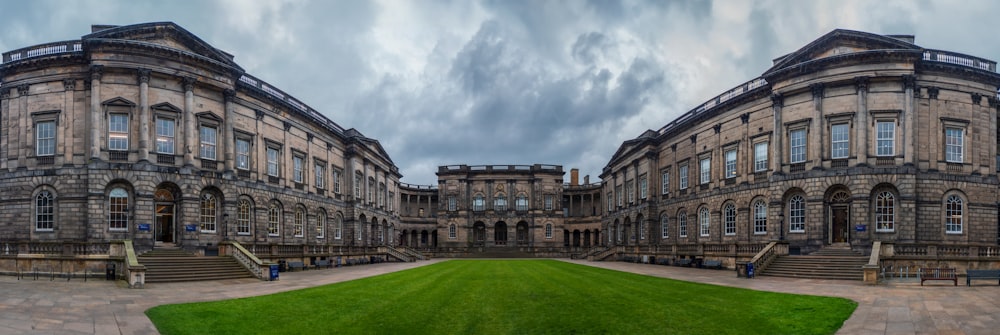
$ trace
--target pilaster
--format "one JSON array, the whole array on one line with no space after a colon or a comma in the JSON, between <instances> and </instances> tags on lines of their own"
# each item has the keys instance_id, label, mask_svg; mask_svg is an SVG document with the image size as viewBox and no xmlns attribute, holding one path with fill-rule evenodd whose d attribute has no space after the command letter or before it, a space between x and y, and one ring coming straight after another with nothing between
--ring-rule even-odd
<instances>
[{"instance_id":1,"label":"pilaster","mask_svg":"<svg viewBox=\"0 0 1000 335\"><path fill-rule=\"evenodd\" d=\"M782 118L783 97L781 93L775 93L771 95L773 116L774 123L773 130L774 142L770 149L772 158L771 162L771 170L777 173L783 173L784 156L783 155L783 144L784 132Z\"/></svg>"},{"instance_id":2,"label":"pilaster","mask_svg":"<svg viewBox=\"0 0 1000 335\"><path fill-rule=\"evenodd\" d=\"M100 141L101 107L101 80L103 72L103 65L92 65L90 69L91 107L89 113L90 117L88 126L90 131L89 150L89 158L92 160L100 160Z\"/></svg>"},{"instance_id":3,"label":"pilaster","mask_svg":"<svg viewBox=\"0 0 1000 335\"><path fill-rule=\"evenodd\" d=\"M75 119L75 105L74 100L76 79L63 79L64 91L64 106L62 116L64 123L63 136L58 138L60 142L64 143L63 160L63 165L73 165L73 153L77 151L74 147L75 139L74 129Z\"/></svg>"},{"instance_id":4,"label":"pilaster","mask_svg":"<svg viewBox=\"0 0 1000 335\"><path fill-rule=\"evenodd\" d=\"M148 161L149 157L150 129L150 121L148 95L148 84L150 76L150 69L138 69L137 76L139 87L139 147L138 151L139 161Z\"/></svg>"},{"instance_id":5,"label":"pilaster","mask_svg":"<svg viewBox=\"0 0 1000 335\"><path fill-rule=\"evenodd\" d=\"M224 171L229 172L234 170L234 159L235 155L234 151L235 147L234 138L234 110L235 106L234 102L235 96L235 91L231 89L222 90L225 101L224 124L224 130L220 141L223 146L224 154Z\"/></svg>"},{"instance_id":6,"label":"pilaster","mask_svg":"<svg viewBox=\"0 0 1000 335\"><path fill-rule=\"evenodd\" d=\"M904 143L904 165L912 165L915 163L917 154L915 150L915 144L917 140L916 124L916 112L914 106L914 97L915 77L911 75L906 75L902 77L902 82L904 90L904 125L903 129Z\"/></svg>"},{"instance_id":7,"label":"pilaster","mask_svg":"<svg viewBox=\"0 0 1000 335\"><path fill-rule=\"evenodd\" d=\"M858 160L857 165L867 165L869 148L868 135L871 131L871 126L868 121L867 97L869 78L865 76L855 77L855 86L857 94L857 114L858 118L857 135L858 140L856 144L856 148Z\"/></svg>"},{"instance_id":8,"label":"pilaster","mask_svg":"<svg viewBox=\"0 0 1000 335\"><path fill-rule=\"evenodd\" d=\"M195 146L197 142L197 131L195 123L194 106L194 96L193 89L197 79L185 76L182 80L185 98L184 103L184 124L185 126L184 135L184 167L190 167L194 165L194 153L197 149Z\"/></svg>"}]
</instances>

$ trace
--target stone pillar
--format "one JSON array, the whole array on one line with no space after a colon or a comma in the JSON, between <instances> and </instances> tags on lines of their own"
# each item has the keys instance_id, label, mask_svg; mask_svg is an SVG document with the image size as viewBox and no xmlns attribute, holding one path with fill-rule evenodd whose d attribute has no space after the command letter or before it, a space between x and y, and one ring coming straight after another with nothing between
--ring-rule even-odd
<instances>
[{"instance_id":1,"label":"stone pillar","mask_svg":"<svg viewBox=\"0 0 1000 335\"><path fill-rule=\"evenodd\" d=\"M10 88L0 87L0 129L9 129L9 124L11 116ZM7 167L8 150L0 150L0 168L6 169ZM14 138L7 132L0 132L0 140L9 145Z\"/></svg>"},{"instance_id":2,"label":"stone pillar","mask_svg":"<svg viewBox=\"0 0 1000 335\"><path fill-rule=\"evenodd\" d=\"M234 101L235 95L235 91L231 89L224 89L223 93L225 101L224 124L224 130L222 133L222 142L224 153L224 171L229 172L234 171L235 145L234 131L235 105Z\"/></svg>"},{"instance_id":3,"label":"stone pillar","mask_svg":"<svg viewBox=\"0 0 1000 335\"><path fill-rule=\"evenodd\" d=\"M857 139L856 148L858 160L856 165L867 165L869 148L868 136L872 128L868 120L867 98L869 77L864 76L855 77L855 83L857 95L857 125L856 129L857 133Z\"/></svg>"},{"instance_id":4,"label":"stone pillar","mask_svg":"<svg viewBox=\"0 0 1000 335\"><path fill-rule=\"evenodd\" d=\"M184 154L183 158L185 167L190 167L194 165L194 152L198 149L196 146L198 135L195 123L194 106L194 98L193 89L196 79L189 77L183 77L182 83L185 94L184 107L184 142Z\"/></svg>"},{"instance_id":5,"label":"stone pillar","mask_svg":"<svg viewBox=\"0 0 1000 335\"><path fill-rule=\"evenodd\" d=\"M18 101L20 117L19 118L19 131L21 139L18 145L14 146L14 151L17 157L16 164L13 169L26 166L26 159L33 147L32 143L33 139L32 133L32 125L30 121L30 115L28 107L28 97L30 86L28 83L17 86L19 96ZM34 152L29 154L34 156Z\"/></svg>"},{"instance_id":6,"label":"stone pillar","mask_svg":"<svg viewBox=\"0 0 1000 335\"><path fill-rule=\"evenodd\" d=\"M992 130L996 130L998 126L997 121L997 112L999 104L997 98L986 97L989 106L990 128ZM988 165L990 166L990 171L996 171L1000 170L1000 166L997 166L996 160L994 159L998 154L996 145L987 145L989 148L990 161ZM991 131L988 144L997 143L996 131Z\"/></svg>"},{"instance_id":7,"label":"stone pillar","mask_svg":"<svg viewBox=\"0 0 1000 335\"><path fill-rule=\"evenodd\" d=\"M63 81L64 87L64 109L62 113L63 125L64 128L62 136L58 138L58 141L63 143L64 148L63 155L63 165L72 165L73 153L76 151L74 147L74 133L75 105L74 101L75 87L76 79L66 79Z\"/></svg>"},{"instance_id":8,"label":"stone pillar","mask_svg":"<svg viewBox=\"0 0 1000 335\"><path fill-rule=\"evenodd\" d=\"M783 172L783 138L784 132L782 118L783 96L779 93L775 93L771 95L774 124L773 129L774 139L770 149L772 153L771 168L773 172Z\"/></svg>"},{"instance_id":9,"label":"stone pillar","mask_svg":"<svg viewBox=\"0 0 1000 335\"><path fill-rule=\"evenodd\" d=\"M818 134L819 139L818 150L814 146L813 150L808 150L819 153L811 155L818 160L816 166L820 166L826 154L825 146L826 142L825 137L826 130L824 123L825 119L823 109L823 102L825 86L823 83L816 83L810 85L815 113L814 114L815 120L813 128L813 134Z\"/></svg>"},{"instance_id":10,"label":"stone pillar","mask_svg":"<svg viewBox=\"0 0 1000 335\"><path fill-rule=\"evenodd\" d=\"M906 75L902 77L905 94L904 101L903 137L904 135L904 165L913 165L917 159L917 154L915 150L916 137L917 135L915 122L916 123L914 100L914 95L915 77L911 75Z\"/></svg>"},{"instance_id":11,"label":"stone pillar","mask_svg":"<svg viewBox=\"0 0 1000 335\"><path fill-rule=\"evenodd\" d=\"M101 113L101 79L103 70L103 66L99 65L94 65L90 67L91 89L91 103L89 123L90 130L89 151L89 158L92 160L100 160L100 145Z\"/></svg>"},{"instance_id":12,"label":"stone pillar","mask_svg":"<svg viewBox=\"0 0 1000 335\"><path fill-rule=\"evenodd\" d=\"M148 95L148 84L150 76L150 69L138 69L139 95L139 149L138 151L139 161L149 161L150 137L150 121Z\"/></svg>"}]
</instances>

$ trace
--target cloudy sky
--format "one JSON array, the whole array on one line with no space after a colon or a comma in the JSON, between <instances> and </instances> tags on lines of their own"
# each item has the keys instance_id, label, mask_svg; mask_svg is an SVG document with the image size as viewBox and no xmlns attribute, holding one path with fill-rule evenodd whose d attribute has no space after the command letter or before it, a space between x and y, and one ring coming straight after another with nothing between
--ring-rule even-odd
<instances>
[{"instance_id":1,"label":"cloudy sky","mask_svg":"<svg viewBox=\"0 0 1000 335\"><path fill-rule=\"evenodd\" d=\"M0 50L5 51L46 42L77 39L89 32L90 24L126 24L172 20L214 46L235 55L237 62L250 73L292 94L346 128L354 128L381 142L404 174L404 183L436 184L436 166L454 164L559 164L596 177L621 142L635 137L647 129L656 129L713 96L760 75L775 57L789 53L837 27L886 34L915 34L918 46L955 51L995 60L1000 59L1000 45L991 31L1000 3L993 1L649 1L473 1L469 0L437 1L220 0L214 1L30 1L4 2L0 17Z\"/></svg>"}]
</instances>

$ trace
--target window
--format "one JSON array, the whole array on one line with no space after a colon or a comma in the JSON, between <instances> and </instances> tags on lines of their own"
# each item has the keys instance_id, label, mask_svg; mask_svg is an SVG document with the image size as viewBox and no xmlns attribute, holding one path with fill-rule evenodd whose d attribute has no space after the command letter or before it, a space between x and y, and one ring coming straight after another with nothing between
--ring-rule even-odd
<instances>
[{"instance_id":1,"label":"window","mask_svg":"<svg viewBox=\"0 0 1000 335\"><path fill-rule=\"evenodd\" d=\"M734 204L730 203L725 205L723 209L724 227L724 231L725 235L736 235L736 209Z\"/></svg>"},{"instance_id":2,"label":"window","mask_svg":"<svg viewBox=\"0 0 1000 335\"><path fill-rule=\"evenodd\" d=\"M175 153L175 129L176 125L175 120L171 119L157 117L155 122L156 132L156 152L160 154L166 154L171 155ZM237 143L237 149L239 149L239 145Z\"/></svg>"},{"instance_id":3,"label":"window","mask_svg":"<svg viewBox=\"0 0 1000 335\"><path fill-rule=\"evenodd\" d=\"M448 237L451 239L453 239L457 237L457 228L455 224L450 224L449 227L448 233Z\"/></svg>"},{"instance_id":4,"label":"window","mask_svg":"<svg viewBox=\"0 0 1000 335\"><path fill-rule=\"evenodd\" d=\"M200 146L201 159L216 160L217 136L217 128L203 125L202 124L200 132L200 140L201 142Z\"/></svg>"},{"instance_id":5,"label":"window","mask_svg":"<svg viewBox=\"0 0 1000 335\"><path fill-rule=\"evenodd\" d=\"M242 138L236 138L235 141L236 163L236 168L240 170L250 170L250 141L246 139Z\"/></svg>"},{"instance_id":6,"label":"window","mask_svg":"<svg viewBox=\"0 0 1000 335\"><path fill-rule=\"evenodd\" d=\"M378 206L381 207L385 206L386 189L384 183L379 182L377 198L378 198Z\"/></svg>"},{"instance_id":7,"label":"window","mask_svg":"<svg viewBox=\"0 0 1000 335\"><path fill-rule=\"evenodd\" d=\"M877 156L894 156L895 138L895 121L877 121L876 126L876 136Z\"/></svg>"},{"instance_id":8,"label":"window","mask_svg":"<svg viewBox=\"0 0 1000 335\"><path fill-rule=\"evenodd\" d=\"M387 202L387 206L386 206L389 211L392 211L394 206L394 198L395 200L394 192L388 192Z\"/></svg>"},{"instance_id":9,"label":"window","mask_svg":"<svg viewBox=\"0 0 1000 335\"><path fill-rule=\"evenodd\" d=\"M545 210L550 211L548 210L553 210L553 196L551 195L545 195L544 200Z\"/></svg>"},{"instance_id":10,"label":"window","mask_svg":"<svg viewBox=\"0 0 1000 335\"><path fill-rule=\"evenodd\" d=\"M364 220L364 219L363 215L360 220L356 222L355 231L356 238L358 241L362 240L363 236L363 228L362 224Z\"/></svg>"},{"instance_id":11,"label":"window","mask_svg":"<svg viewBox=\"0 0 1000 335\"><path fill-rule=\"evenodd\" d=\"M216 199L211 193L204 193L200 200L200 216L199 214L201 228L201 232L212 233L216 231L217 205Z\"/></svg>"},{"instance_id":12,"label":"window","mask_svg":"<svg viewBox=\"0 0 1000 335\"><path fill-rule=\"evenodd\" d=\"M798 129L790 132L789 142L790 146L790 163L804 163L806 159L806 129Z\"/></svg>"},{"instance_id":13,"label":"window","mask_svg":"<svg viewBox=\"0 0 1000 335\"><path fill-rule=\"evenodd\" d=\"M281 213L279 208L277 204L273 204L269 207L268 214L268 236L279 236L280 232L280 219Z\"/></svg>"},{"instance_id":14,"label":"window","mask_svg":"<svg viewBox=\"0 0 1000 335\"><path fill-rule=\"evenodd\" d=\"M646 232L645 221L639 221L637 225L637 229L639 230L639 238L640 240L644 240L646 235Z\"/></svg>"},{"instance_id":15,"label":"window","mask_svg":"<svg viewBox=\"0 0 1000 335\"><path fill-rule=\"evenodd\" d=\"M685 211L681 211L678 215L678 220L679 236L682 237L687 237L687 216Z\"/></svg>"},{"instance_id":16,"label":"window","mask_svg":"<svg viewBox=\"0 0 1000 335\"><path fill-rule=\"evenodd\" d=\"M527 211L528 209L528 202L527 197L523 194L521 194L517 196L516 205L516 210L519 211Z\"/></svg>"},{"instance_id":17,"label":"window","mask_svg":"<svg viewBox=\"0 0 1000 335\"><path fill-rule=\"evenodd\" d=\"M788 207L789 209L789 232L805 232L805 205L804 198L800 195L796 195L790 198Z\"/></svg>"},{"instance_id":18,"label":"window","mask_svg":"<svg viewBox=\"0 0 1000 335\"><path fill-rule=\"evenodd\" d=\"M325 237L325 227L327 219L326 213L322 211L318 215L316 224L315 228L316 232L316 239L320 239Z\"/></svg>"},{"instance_id":19,"label":"window","mask_svg":"<svg viewBox=\"0 0 1000 335\"><path fill-rule=\"evenodd\" d=\"M129 124L128 119L129 119L128 114L111 113L113 114L109 114L108 141L108 149L115 151L128 151Z\"/></svg>"},{"instance_id":20,"label":"window","mask_svg":"<svg viewBox=\"0 0 1000 335\"><path fill-rule=\"evenodd\" d=\"M663 214L662 216L661 214L661 238L665 239L669 237L669 227L668 223L669 219L667 215Z\"/></svg>"},{"instance_id":21,"label":"window","mask_svg":"<svg viewBox=\"0 0 1000 335\"><path fill-rule=\"evenodd\" d=\"M507 202L505 196L502 194L498 194L494 200L494 210L497 211L506 211L507 207Z\"/></svg>"},{"instance_id":22,"label":"window","mask_svg":"<svg viewBox=\"0 0 1000 335\"><path fill-rule=\"evenodd\" d=\"M338 240L342 238L343 225L343 221L340 215L339 214L335 216L334 229L334 238Z\"/></svg>"},{"instance_id":23,"label":"window","mask_svg":"<svg viewBox=\"0 0 1000 335\"><path fill-rule=\"evenodd\" d=\"M831 126L831 159L843 159L848 158L850 150L849 149L849 125L845 123L841 124L835 124Z\"/></svg>"},{"instance_id":24,"label":"window","mask_svg":"<svg viewBox=\"0 0 1000 335\"><path fill-rule=\"evenodd\" d=\"M661 174L661 194L668 194L669 192L669 187L670 173L664 170Z\"/></svg>"},{"instance_id":25,"label":"window","mask_svg":"<svg viewBox=\"0 0 1000 335\"><path fill-rule=\"evenodd\" d=\"M250 235L250 230L252 213L252 209L249 201L245 199L241 199L238 203L237 208L237 215L236 219L237 233L239 235Z\"/></svg>"},{"instance_id":26,"label":"window","mask_svg":"<svg viewBox=\"0 0 1000 335\"><path fill-rule=\"evenodd\" d=\"M959 128L946 128L945 132L946 144L946 161L950 163L963 163L964 130Z\"/></svg>"},{"instance_id":27,"label":"window","mask_svg":"<svg viewBox=\"0 0 1000 335\"><path fill-rule=\"evenodd\" d=\"M875 217L876 231L881 232L890 232L894 231L894 195L889 192L880 192L875 199Z\"/></svg>"},{"instance_id":28,"label":"window","mask_svg":"<svg viewBox=\"0 0 1000 335\"><path fill-rule=\"evenodd\" d=\"M679 187L682 191L688 188L688 167L687 165L683 165L679 167Z\"/></svg>"},{"instance_id":29,"label":"window","mask_svg":"<svg viewBox=\"0 0 1000 335\"><path fill-rule=\"evenodd\" d=\"M725 178L732 178L736 177L737 156L736 155L737 153L735 149L725 151Z\"/></svg>"},{"instance_id":30,"label":"window","mask_svg":"<svg viewBox=\"0 0 1000 335\"><path fill-rule=\"evenodd\" d=\"M304 233L303 229L304 225L305 215L303 208L296 208L293 218L293 233L294 237L302 237Z\"/></svg>"},{"instance_id":31,"label":"window","mask_svg":"<svg viewBox=\"0 0 1000 335\"><path fill-rule=\"evenodd\" d=\"M303 162L304 158L301 156L293 155L293 181L297 183L303 183Z\"/></svg>"},{"instance_id":32,"label":"window","mask_svg":"<svg viewBox=\"0 0 1000 335\"><path fill-rule=\"evenodd\" d=\"M481 195L476 195L473 199L473 206L472 206L474 211L484 211L485 209L485 204L484 197Z\"/></svg>"},{"instance_id":33,"label":"window","mask_svg":"<svg viewBox=\"0 0 1000 335\"><path fill-rule=\"evenodd\" d=\"M325 189L325 162L317 162L314 167L315 180L315 184L316 188L321 189Z\"/></svg>"},{"instance_id":34,"label":"window","mask_svg":"<svg viewBox=\"0 0 1000 335\"><path fill-rule=\"evenodd\" d=\"M610 191L607 195L607 208L608 212L610 212L614 210L613 195Z\"/></svg>"},{"instance_id":35,"label":"window","mask_svg":"<svg viewBox=\"0 0 1000 335\"><path fill-rule=\"evenodd\" d=\"M354 197L360 199L361 195L362 180L363 180L362 174L360 172L356 172L354 183Z\"/></svg>"},{"instance_id":36,"label":"window","mask_svg":"<svg viewBox=\"0 0 1000 335\"><path fill-rule=\"evenodd\" d=\"M455 196L448 196L448 211L456 211L457 209L457 200Z\"/></svg>"},{"instance_id":37,"label":"window","mask_svg":"<svg viewBox=\"0 0 1000 335\"><path fill-rule=\"evenodd\" d=\"M699 212L700 232L700 236L710 236L710 214L708 208L702 208Z\"/></svg>"},{"instance_id":38,"label":"window","mask_svg":"<svg viewBox=\"0 0 1000 335\"><path fill-rule=\"evenodd\" d=\"M54 198L51 192L46 190L39 193L35 198L35 227L36 231L54 231Z\"/></svg>"},{"instance_id":39,"label":"window","mask_svg":"<svg viewBox=\"0 0 1000 335\"><path fill-rule=\"evenodd\" d=\"M768 142L760 142L755 144L754 145L754 172L762 172L768 170Z\"/></svg>"},{"instance_id":40,"label":"window","mask_svg":"<svg viewBox=\"0 0 1000 335\"><path fill-rule=\"evenodd\" d=\"M963 206L964 202L962 198L956 195L952 195L947 198L946 204L945 219L946 234L960 234L963 230L962 223L963 225Z\"/></svg>"},{"instance_id":41,"label":"window","mask_svg":"<svg viewBox=\"0 0 1000 335\"><path fill-rule=\"evenodd\" d=\"M545 237L546 239L550 239L553 238L553 227L551 223L547 223L545 226Z\"/></svg>"},{"instance_id":42,"label":"window","mask_svg":"<svg viewBox=\"0 0 1000 335\"><path fill-rule=\"evenodd\" d=\"M646 175L641 175L639 181L639 198L643 200L647 199L648 183Z\"/></svg>"},{"instance_id":43,"label":"window","mask_svg":"<svg viewBox=\"0 0 1000 335\"><path fill-rule=\"evenodd\" d=\"M615 191L617 195L617 206L622 207L624 203L624 198L622 190L622 185L617 185L615 189Z\"/></svg>"},{"instance_id":44,"label":"window","mask_svg":"<svg viewBox=\"0 0 1000 335\"><path fill-rule=\"evenodd\" d=\"M767 234L767 206L763 200L757 200L753 205L753 224L754 234Z\"/></svg>"},{"instance_id":45,"label":"window","mask_svg":"<svg viewBox=\"0 0 1000 335\"><path fill-rule=\"evenodd\" d=\"M374 193L375 189L375 181L374 177L369 177L368 179L367 192L367 199L369 203L374 203L375 201L375 197Z\"/></svg>"},{"instance_id":46,"label":"window","mask_svg":"<svg viewBox=\"0 0 1000 335\"><path fill-rule=\"evenodd\" d=\"M341 171L338 169L334 169L333 172L333 179L334 187L333 189L334 193L339 194L341 193Z\"/></svg>"},{"instance_id":47,"label":"window","mask_svg":"<svg viewBox=\"0 0 1000 335\"><path fill-rule=\"evenodd\" d=\"M54 156L55 152L55 138L56 134L55 121L44 121L36 123L36 156Z\"/></svg>"},{"instance_id":48,"label":"window","mask_svg":"<svg viewBox=\"0 0 1000 335\"><path fill-rule=\"evenodd\" d=\"M108 211L109 229L113 231L127 231L128 227L128 219L129 197L128 191L123 188L118 187L111 190L108 195L109 199Z\"/></svg>"},{"instance_id":49,"label":"window","mask_svg":"<svg viewBox=\"0 0 1000 335\"><path fill-rule=\"evenodd\" d=\"M700 160L700 184L705 184L709 183L711 178L710 174L711 158L704 158Z\"/></svg>"},{"instance_id":50,"label":"window","mask_svg":"<svg viewBox=\"0 0 1000 335\"><path fill-rule=\"evenodd\" d=\"M267 175L274 177L279 177L279 149L271 147L268 147L266 152L267 156Z\"/></svg>"},{"instance_id":51,"label":"window","mask_svg":"<svg viewBox=\"0 0 1000 335\"><path fill-rule=\"evenodd\" d=\"M625 192L627 196L628 204L633 204L634 202L635 195L634 190L634 185L632 180L627 180L625 186Z\"/></svg>"}]
</instances>

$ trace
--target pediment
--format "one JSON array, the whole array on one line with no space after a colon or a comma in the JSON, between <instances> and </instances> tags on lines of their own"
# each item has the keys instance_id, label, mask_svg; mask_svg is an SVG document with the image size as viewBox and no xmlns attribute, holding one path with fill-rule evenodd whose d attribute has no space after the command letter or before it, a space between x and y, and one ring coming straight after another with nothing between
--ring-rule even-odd
<instances>
[{"instance_id":1,"label":"pediment","mask_svg":"<svg viewBox=\"0 0 1000 335\"><path fill-rule=\"evenodd\" d=\"M193 34L173 22L157 22L113 27L106 27L83 37L83 39L106 39L136 41L154 44L199 55L230 66L239 67L234 63L232 55L210 45Z\"/></svg>"},{"instance_id":2,"label":"pediment","mask_svg":"<svg viewBox=\"0 0 1000 335\"><path fill-rule=\"evenodd\" d=\"M791 53L774 60L774 64L765 74L770 73L794 65L820 59L846 54L870 51L887 50L917 50L921 48L911 43L912 36L905 37L880 35L856 31L837 29L817 39L803 47Z\"/></svg>"}]
</instances>

